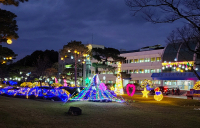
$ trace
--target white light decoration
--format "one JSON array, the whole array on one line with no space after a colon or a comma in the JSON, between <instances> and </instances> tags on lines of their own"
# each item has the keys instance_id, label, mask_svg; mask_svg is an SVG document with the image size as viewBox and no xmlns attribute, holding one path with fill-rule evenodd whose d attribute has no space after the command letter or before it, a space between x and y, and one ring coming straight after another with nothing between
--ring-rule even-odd
<instances>
[{"instance_id":1,"label":"white light decoration","mask_svg":"<svg viewBox=\"0 0 200 128\"><path fill-rule=\"evenodd\" d=\"M71 59L73 59L73 56L71 56Z\"/></svg>"},{"instance_id":2,"label":"white light decoration","mask_svg":"<svg viewBox=\"0 0 200 128\"><path fill-rule=\"evenodd\" d=\"M165 69L165 67L162 67L162 69Z\"/></svg>"},{"instance_id":3,"label":"white light decoration","mask_svg":"<svg viewBox=\"0 0 200 128\"><path fill-rule=\"evenodd\" d=\"M174 60L175 61L177 61L176 57Z\"/></svg>"},{"instance_id":4,"label":"white light decoration","mask_svg":"<svg viewBox=\"0 0 200 128\"><path fill-rule=\"evenodd\" d=\"M198 68L195 68L195 70L198 70Z\"/></svg>"},{"instance_id":5,"label":"white light decoration","mask_svg":"<svg viewBox=\"0 0 200 128\"><path fill-rule=\"evenodd\" d=\"M178 66L181 67L181 64Z\"/></svg>"}]
</instances>

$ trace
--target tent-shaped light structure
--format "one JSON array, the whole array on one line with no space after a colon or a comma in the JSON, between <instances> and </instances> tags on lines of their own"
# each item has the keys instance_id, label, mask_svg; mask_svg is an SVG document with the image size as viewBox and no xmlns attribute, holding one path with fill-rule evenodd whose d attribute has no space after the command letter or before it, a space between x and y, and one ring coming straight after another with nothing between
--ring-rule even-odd
<instances>
[{"instance_id":1,"label":"tent-shaped light structure","mask_svg":"<svg viewBox=\"0 0 200 128\"><path fill-rule=\"evenodd\" d=\"M81 100L85 100L97 102L110 102L114 101L118 102L122 102L124 101L116 98L116 94L112 91L106 90L105 84L101 83L99 79L98 75L94 75L89 85L87 86L89 87L84 88L80 93L70 99L71 100L76 100L74 101Z\"/></svg>"}]
</instances>

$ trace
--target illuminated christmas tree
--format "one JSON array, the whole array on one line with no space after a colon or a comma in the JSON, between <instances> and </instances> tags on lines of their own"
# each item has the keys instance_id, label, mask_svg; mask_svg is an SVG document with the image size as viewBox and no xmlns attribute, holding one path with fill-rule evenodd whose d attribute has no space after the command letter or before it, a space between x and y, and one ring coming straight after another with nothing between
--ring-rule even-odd
<instances>
[{"instance_id":1,"label":"illuminated christmas tree","mask_svg":"<svg viewBox=\"0 0 200 128\"><path fill-rule=\"evenodd\" d=\"M110 102L112 101L121 102L123 101L116 98L116 94L112 91L106 90L106 88L105 84L100 82L98 75L94 75L89 85L87 86L89 87L84 88L79 94L71 98L70 100L85 100L97 102Z\"/></svg>"},{"instance_id":2,"label":"illuminated christmas tree","mask_svg":"<svg viewBox=\"0 0 200 128\"><path fill-rule=\"evenodd\" d=\"M118 62L118 71L116 81L115 93L119 95L120 95L124 94L122 82L121 73L120 74L121 70L121 64L122 63Z\"/></svg>"}]
</instances>

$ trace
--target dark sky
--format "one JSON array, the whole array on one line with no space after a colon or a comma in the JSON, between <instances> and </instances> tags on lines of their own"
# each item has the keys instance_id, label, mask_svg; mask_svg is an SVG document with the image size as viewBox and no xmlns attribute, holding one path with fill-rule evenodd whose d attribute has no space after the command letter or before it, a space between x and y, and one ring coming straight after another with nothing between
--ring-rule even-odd
<instances>
[{"instance_id":1,"label":"dark sky","mask_svg":"<svg viewBox=\"0 0 200 128\"><path fill-rule=\"evenodd\" d=\"M18 55L16 61L26 56L31 54L34 50L57 50L62 49L63 45L65 45L72 40L82 41L83 44L92 43L92 34L93 36L93 44L103 45L107 47L112 47L117 49L121 49L132 50L151 45L161 44L162 46L166 45L165 41L170 32L174 29L182 24L181 22L176 22L172 24L153 24L143 19L141 15L134 17L131 14L130 8L125 4L124 0L29 0L29 2L21 3L18 7L12 6L6 6L0 5L0 8L8 10L16 14L18 17L16 18L19 29L18 32L19 38L18 40L14 40L12 45L3 44L3 46L9 47L11 49Z\"/></svg>"}]
</instances>

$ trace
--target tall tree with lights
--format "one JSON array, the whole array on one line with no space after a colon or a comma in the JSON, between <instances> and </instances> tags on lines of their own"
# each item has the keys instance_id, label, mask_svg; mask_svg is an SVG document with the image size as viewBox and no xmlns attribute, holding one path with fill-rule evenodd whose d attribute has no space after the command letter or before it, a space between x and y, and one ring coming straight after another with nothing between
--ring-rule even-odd
<instances>
[{"instance_id":1,"label":"tall tree with lights","mask_svg":"<svg viewBox=\"0 0 200 128\"><path fill-rule=\"evenodd\" d=\"M12 12L0 9L0 43L4 42L8 42L6 43L10 44L12 43L12 39L18 39L19 37L16 31L18 31L18 28L17 23L15 19L18 16L13 13ZM29 1L27 0L0 0L0 4L7 5L11 5L18 6L21 1L22 3L26 1Z\"/></svg>"},{"instance_id":2,"label":"tall tree with lights","mask_svg":"<svg viewBox=\"0 0 200 128\"><path fill-rule=\"evenodd\" d=\"M87 47L83 44L82 43L81 41L75 41L75 40L70 42L66 45L64 45L62 50L61 51L61 57L60 59L64 61L65 58L68 58L72 56L74 58L75 68L75 74L74 72L75 78L75 87L77 84L77 64L81 62L84 63L85 63L85 59L88 57L88 53L89 51Z\"/></svg>"}]
</instances>

